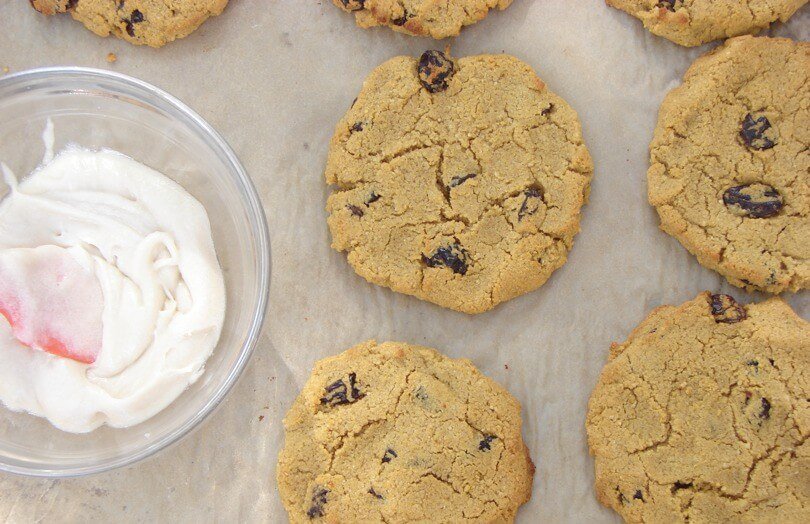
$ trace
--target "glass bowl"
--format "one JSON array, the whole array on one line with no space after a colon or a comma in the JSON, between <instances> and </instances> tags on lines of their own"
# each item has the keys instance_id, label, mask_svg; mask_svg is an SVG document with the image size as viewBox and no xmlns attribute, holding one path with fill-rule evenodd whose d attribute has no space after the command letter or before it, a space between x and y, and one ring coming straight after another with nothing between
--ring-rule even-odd
<instances>
[{"instance_id":1,"label":"glass bowl","mask_svg":"<svg viewBox=\"0 0 810 524\"><path fill-rule=\"evenodd\" d=\"M266 310L270 278L269 238L265 216L255 189L233 151L216 131L183 103L152 85L120 74L84 68L46 68L0 77L0 160L22 179L42 161L44 149L42 135L49 117L55 127L55 152L72 143L91 149L111 148L127 155L174 179L204 205L210 217L216 250L225 278L228 305L220 341L205 366L205 373L163 412L136 426L117 430L106 426L86 434L65 433L53 427L46 419L11 411L0 404L0 470L20 474L50 477L87 475L124 466L150 456L183 438L214 410L235 383L247 363L256 344ZM0 199L9 191L0 180Z\"/></svg>"}]
</instances>

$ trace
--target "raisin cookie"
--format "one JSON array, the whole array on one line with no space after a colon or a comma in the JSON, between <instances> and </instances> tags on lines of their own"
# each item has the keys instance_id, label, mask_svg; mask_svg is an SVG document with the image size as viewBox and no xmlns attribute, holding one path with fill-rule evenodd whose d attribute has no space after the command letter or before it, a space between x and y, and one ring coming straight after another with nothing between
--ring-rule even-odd
<instances>
[{"instance_id":1,"label":"raisin cookie","mask_svg":"<svg viewBox=\"0 0 810 524\"><path fill-rule=\"evenodd\" d=\"M587 422L590 449L595 458L597 495L602 503L618 512L629 523L810 522L810 379L810 326L778 297L744 307L729 296L705 293L679 307L665 306L654 310L622 345L613 344L608 362L590 399Z\"/></svg>"},{"instance_id":2,"label":"raisin cookie","mask_svg":"<svg viewBox=\"0 0 810 524\"><path fill-rule=\"evenodd\" d=\"M317 363L310 378L285 419L286 441L279 458L277 473L280 495L292 523L319 520L327 522L512 522L519 506L530 498L534 468L521 435L520 405L507 391L481 373L467 360L451 360L432 349L393 342L378 344L372 340Z\"/></svg>"},{"instance_id":3,"label":"raisin cookie","mask_svg":"<svg viewBox=\"0 0 810 524\"><path fill-rule=\"evenodd\" d=\"M593 166L583 140L576 112L562 99L549 91L528 65L508 55L480 55L455 60L438 51L425 51L420 60L398 56L372 71L354 105L338 125L332 141L325 175L327 182L338 186L327 202L334 249L348 252L349 263L368 281L463 312L478 313L540 286L564 263L579 227L580 208L586 200Z\"/></svg>"},{"instance_id":4,"label":"raisin cookie","mask_svg":"<svg viewBox=\"0 0 810 524\"><path fill-rule=\"evenodd\" d=\"M663 230L675 237L706 267L716 270L736 286L775 293L805 289L810 283L810 85L810 44L788 40L745 36L735 38L695 62L686 73L683 84L668 94L662 105L651 149L651 167L648 173L649 202L657 208Z\"/></svg>"},{"instance_id":5,"label":"raisin cookie","mask_svg":"<svg viewBox=\"0 0 810 524\"><path fill-rule=\"evenodd\" d=\"M807 0L606 0L607 4L626 12L641 20L649 31L684 46L697 46L714 40L747 34L753 34L765 29L773 22L777 21L785 22L800 8L807 3Z\"/></svg>"},{"instance_id":6,"label":"raisin cookie","mask_svg":"<svg viewBox=\"0 0 810 524\"><path fill-rule=\"evenodd\" d=\"M471 25L485 18L491 9L506 9L513 0L332 0L335 5L348 12L355 14L357 24L361 27L387 26L399 32L419 36L427 36L437 39L441 39L457 35L464 26Z\"/></svg>"},{"instance_id":7,"label":"raisin cookie","mask_svg":"<svg viewBox=\"0 0 810 524\"><path fill-rule=\"evenodd\" d=\"M69 12L73 18L81 22L90 30L100 36L105 37L111 34L135 44L160 47L167 43L190 34L208 18L221 13L229 0L30 0L31 5L38 11L47 15Z\"/></svg>"}]
</instances>

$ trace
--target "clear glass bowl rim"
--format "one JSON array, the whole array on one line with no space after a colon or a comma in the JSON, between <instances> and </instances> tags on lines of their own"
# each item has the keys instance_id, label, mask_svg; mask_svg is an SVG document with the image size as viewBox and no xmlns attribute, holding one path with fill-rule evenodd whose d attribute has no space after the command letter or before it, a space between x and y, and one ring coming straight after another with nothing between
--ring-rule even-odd
<instances>
[{"instance_id":1,"label":"clear glass bowl rim","mask_svg":"<svg viewBox=\"0 0 810 524\"><path fill-rule=\"evenodd\" d=\"M260 291L245 339L236 362L223 382L214 394L194 416L158 440L135 452L92 465L58 469L34 468L0 463L0 471L19 475L49 478L66 478L92 475L131 465L154 455L178 442L198 428L205 419L213 413L236 383L249 362L260 337L268 306L271 268L271 258L269 232L265 214L256 188L233 150L221 135L199 115L176 97L149 83L121 73L92 68L71 67L45 67L26 70L0 77L0 93L20 85L35 88L43 84L52 86L51 82L65 82L65 88L70 88L70 81L99 81L102 88L110 84L124 87L136 94L141 101L172 115L200 135L206 144L215 150L234 176L234 182L239 187L243 203L250 222L257 252L257 278Z\"/></svg>"}]
</instances>

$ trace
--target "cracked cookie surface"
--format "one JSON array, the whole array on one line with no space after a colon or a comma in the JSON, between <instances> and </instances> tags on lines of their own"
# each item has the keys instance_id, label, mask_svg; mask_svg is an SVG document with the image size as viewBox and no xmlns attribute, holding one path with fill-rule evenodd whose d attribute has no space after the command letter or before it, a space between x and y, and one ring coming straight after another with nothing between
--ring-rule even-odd
<instances>
[{"instance_id":1,"label":"cracked cookie surface","mask_svg":"<svg viewBox=\"0 0 810 524\"><path fill-rule=\"evenodd\" d=\"M778 297L744 307L726 295L703 294L679 307L666 306L656 309L631 334L624 344L613 344L609 359L591 396L586 424L591 452L595 456L597 496L602 503L618 512L628 523L776 522L795 523L810 521L810 365L810 326Z\"/></svg>"},{"instance_id":2,"label":"cracked cookie surface","mask_svg":"<svg viewBox=\"0 0 810 524\"><path fill-rule=\"evenodd\" d=\"M458 35L462 28L475 23L485 18L491 9L505 10L513 0L332 0L334 4L342 9L355 15L357 24L361 27L387 26L396 31L411 35L424 36L440 39Z\"/></svg>"},{"instance_id":3,"label":"cracked cookie surface","mask_svg":"<svg viewBox=\"0 0 810 524\"><path fill-rule=\"evenodd\" d=\"M134 44L160 47L173 40L187 36L196 29L209 17L220 14L227 5L228 0L30 0L31 5L38 11L47 15L69 12L74 19L83 23L87 29L102 37L113 35Z\"/></svg>"},{"instance_id":4,"label":"cracked cookie surface","mask_svg":"<svg viewBox=\"0 0 810 524\"><path fill-rule=\"evenodd\" d=\"M662 105L651 149L651 166L648 173L649 202L658 210L662 229L679 240L703 265L720 273L736 286L773 293L806 289L810 284L810 92L810 44L783 39L744 36L735 38L695 62L685 74L683 85L669 92Z\"/></svg>"},{"instance_id":5,"label":"cracked cookie surface","mask_svg":"<svg viewBox=\"0 0 810 524\"><path fill-rule=\"evenodd\" d=\"M327 522L512 522L519 506L530 498L534 468L522 439L520 405L507 391L481 373L467 360L452 360L431 349L402 343L369 341L318 363L285 419L285 445L280 455L277 474L280 494L292 522L322 521Z\"/></svg>"},{"instance_id":6,"label":"cracked cookie surface","mask_svg":"<svg viewBox=\"0 0 810 524\"><path fill-rule=\"evenodd\" d=\"M367 78L357 100L338 125L332 140L325 174L327 182L337 186L327 202L334 249L346 252L354 270L369 281L462 312L479 313L540 286L564 263L579 227L580 206L586 201L593 165L583 141L577 114L564 100L549 91L528 65L509 55L481 55L453 60L438 51L427 51L420 60L400 56L381 65Z\"/></svg>"},{"instance_id":7,"label":"cracked cookie surface","mask_svg":"<svg viewBox=\"0 0 810 524\"><path fill-rule=\"evenodd\" d=\"M714 40L755 33L766 28L775 21L785 22L808 1L806 0L606 0L607 4L628 13L641 20L649 31L684 46L697 46Z\"/></svg>"}]
</instances>

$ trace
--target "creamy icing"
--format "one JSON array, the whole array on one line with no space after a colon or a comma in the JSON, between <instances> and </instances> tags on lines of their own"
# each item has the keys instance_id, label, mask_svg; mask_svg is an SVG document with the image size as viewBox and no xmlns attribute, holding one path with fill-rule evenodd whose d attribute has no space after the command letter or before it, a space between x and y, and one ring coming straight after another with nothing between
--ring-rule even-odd
<instances>
[{"instance_id":1,"label":"creamy icing","mask_svg":"<svg viewBox=\"0 0 810 524\"><path fill-rule=\"evenodd\" d=\"M69 432L88 432L104 424L116 427L133 426L159 413L199 378L219 338L225 315L225 292L223 276L216 257L208 216L202 204L169 178L128 157L110 150L94 151L71 147L53 157L51 125L44 134L47 149L42 166L19 183L4 164L3 174L10 191L0 203L0 278L5 280L0 288L13 296L20 325L11 326L5 314L0 316L0 399L10 409L45 417L55 426ZM46 351L33 333L45 330L77 351L73 359Z\"/></svg>"}]
</instances>

